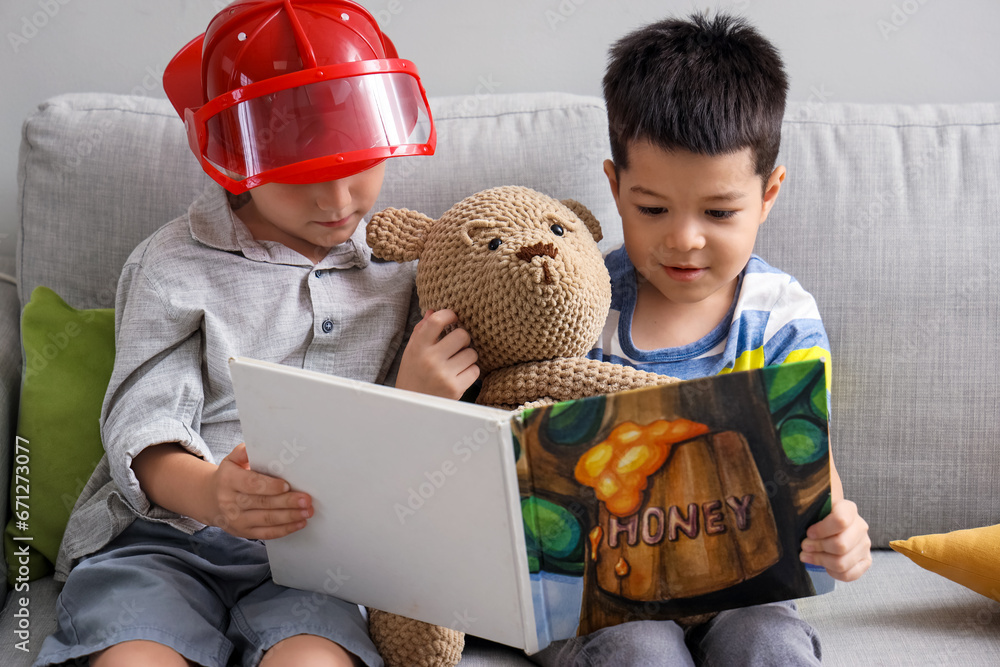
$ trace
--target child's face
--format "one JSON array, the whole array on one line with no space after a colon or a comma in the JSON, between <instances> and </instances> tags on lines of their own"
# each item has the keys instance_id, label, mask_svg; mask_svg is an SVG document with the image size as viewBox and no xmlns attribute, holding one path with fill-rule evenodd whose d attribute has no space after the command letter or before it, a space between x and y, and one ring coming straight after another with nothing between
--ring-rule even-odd
<instances>
[{"instance_id":1,"label":"child's face","mask_svg":"<svg viewBox=\"0 0 1000 667\"><path fill-rule=\"evenodd\" d=\"M761 177L753 172L750 149L727 155L712 157L680 150L668 151L644 142L632 142L629 146L629 167L616 175L612 161L605 161L605 169L622 221L626 252L636 268L669 302L679 305L714 300L725 312L733 298L737 279L752 254L758 228L768 215L785 175L784 167L778 166L767 180L762 194Z\"/></svg>"},{"instance_id":2,"label":"child's face","mask_svg":"<svg viewBox=\"0 0 1000 667\"><path fill-rule=\"evenodd\" d=\"M267 183L250 190L251 202L238 210L237 214L250 230L255 239L278 241L315 262L323 258L331 248L348 240L374 204L380 192L386 164L383 162L373 168L338 180L312 184Z\"/></svg>"}]
</instances>

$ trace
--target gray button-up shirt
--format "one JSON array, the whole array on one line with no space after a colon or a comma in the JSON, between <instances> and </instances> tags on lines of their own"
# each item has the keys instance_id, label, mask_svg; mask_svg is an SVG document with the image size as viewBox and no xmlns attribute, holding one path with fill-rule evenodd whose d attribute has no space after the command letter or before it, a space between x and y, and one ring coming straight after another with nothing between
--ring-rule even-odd
<instances>
[{"instance_id":1,"label":"gray button-up shirt","mask_svg":"<svg viewBox=\"0 0 1000 667\"><path fill-rule=\"evenodd\" d=\"M64 535L57 566L57 578L65 578L75 560L104 546L138 516L165 522L189 534L203 527L199 522L150 504L131 469L131 460L146 447L175 441L193 454L218 464L242 439L228 365L229 357L244 356L372 382L383 382L395 369L405 334L417 313L413 288L415 264L383 263L371 257L362 224L349 241L334 248L316 265L278 242L257 241L230 208L222 188L213 185L180 217L161 228L132 251L122 271L116 298L116 360L102 410L101 429L106 453L80 496Z\"/></svg>"}]
</instances>

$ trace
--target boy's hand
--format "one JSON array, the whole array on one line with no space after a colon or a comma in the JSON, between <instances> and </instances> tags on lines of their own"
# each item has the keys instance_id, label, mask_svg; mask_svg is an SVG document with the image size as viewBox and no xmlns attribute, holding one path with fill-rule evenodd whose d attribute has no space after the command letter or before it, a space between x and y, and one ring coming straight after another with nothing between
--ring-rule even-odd
<instances>
[{"instance_id":1,"label":"boy's hand","mask_svg":"<svg viewBox=\"0 0 1000 667\"><path fill-rule=\"evenodd\" d=\"M305 527L307 519L313 515L312 499L305 493L291 492L288 484L283 480L250 470L245 444L241 443L222 461L211 476L209 492L216 509L211 523L236 536L253 539L271 539L284 536Z\"/></svg>"},{"instance_id":2,"label":"boy's hand","mask_svg":"<svg viewBox=\"0 0 1000 667\"><path fill-rule=\"evenodd\" d=\"M871 543L868 533L868 523L858 514L857 505L852 501L841 499L834 501L830 514L807 529L807 537L802 543L800 557L802 562L824 567L829 575L838 580L846 582L858 579L871 565Z\"/></svg>"},{"instance_id":3,"label":"boy's hand","mask_svg":"<svg viewBox=\"0 0 1000 667\"><path fill-rule=\"evenodd\" d=\"M471 338L465 330L460 328L448 329L458 324L458 318L452 310L427 311L415 327L402 356L395 387L433 395L456 399L460 398L479 376L479 368L475 364L478 358L476 351L470 347Z\"/></svg>"}]
</instances>

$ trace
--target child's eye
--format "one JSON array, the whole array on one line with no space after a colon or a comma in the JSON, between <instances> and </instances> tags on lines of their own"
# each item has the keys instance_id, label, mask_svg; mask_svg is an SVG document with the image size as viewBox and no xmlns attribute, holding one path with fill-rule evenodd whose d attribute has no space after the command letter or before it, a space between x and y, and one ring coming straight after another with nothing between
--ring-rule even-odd
<instances>
[{"instance_id":1,"label":"child's eye","mask_svg":"<svg viewBox=\"0 0 1000 667\"><path fill-rule=\"evenodd\" d=\"M489 250L494 251L498 249L502 243L502 240L499 238L493 238L488 244Z\"/></svg>"},{"instance_id":2,"label":"child's eye","mask_svg":"<svg viewBox=\"0 0 1000 667\"><path fill-rule=\"evenodd\" d=\"M735 215L738 211L730 210L709 210L705 212L711 217L716 219L721 220L727 219Z\"/></svg>"},{"instance_id":3,"label":"child's eye","mask_svg":"<svg viewBox=\"0 0 1000 667\"><path fill-rule=\"evenodd\" d=\"M662 207L653 207L637 206L637 210L641 215L648 216L652 217L661 215L666 212L667 209Z\"/></svg>"}]
</instances>

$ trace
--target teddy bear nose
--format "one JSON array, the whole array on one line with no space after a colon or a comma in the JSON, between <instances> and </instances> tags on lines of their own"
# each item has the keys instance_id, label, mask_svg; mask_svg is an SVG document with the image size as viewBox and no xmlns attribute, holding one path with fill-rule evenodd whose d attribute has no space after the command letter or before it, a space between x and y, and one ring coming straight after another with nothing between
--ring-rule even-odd
<instances>
[{"instance_id":1,"label":"teddy bear nose","mask_svg":"<svg viewBox=\"0 0 1000 667\"><path fill-rule=\"evenodd\" d=\"M532 245L523 247L517 251L516 256L523 261L530 263L534 257L542 256L554 259L557 255L557 249L553 244L539 242ZM546 284L551 284L554 282L547 263L543 262L541 267L542 271L542 281Z\"/></svg>"},{"instance_id":2,"label":"teddy bear nose","mask_svg":"<svg viewBox=\"0 0 1000 667\"><path fill-rule=\"evenodd\" d=\"M546 256L552 258L557 257L557 249L553 244L539 242L529 246L523 247L516 253L517 257L529 263L535 256Z\"/></svg>"}]
</instances>

